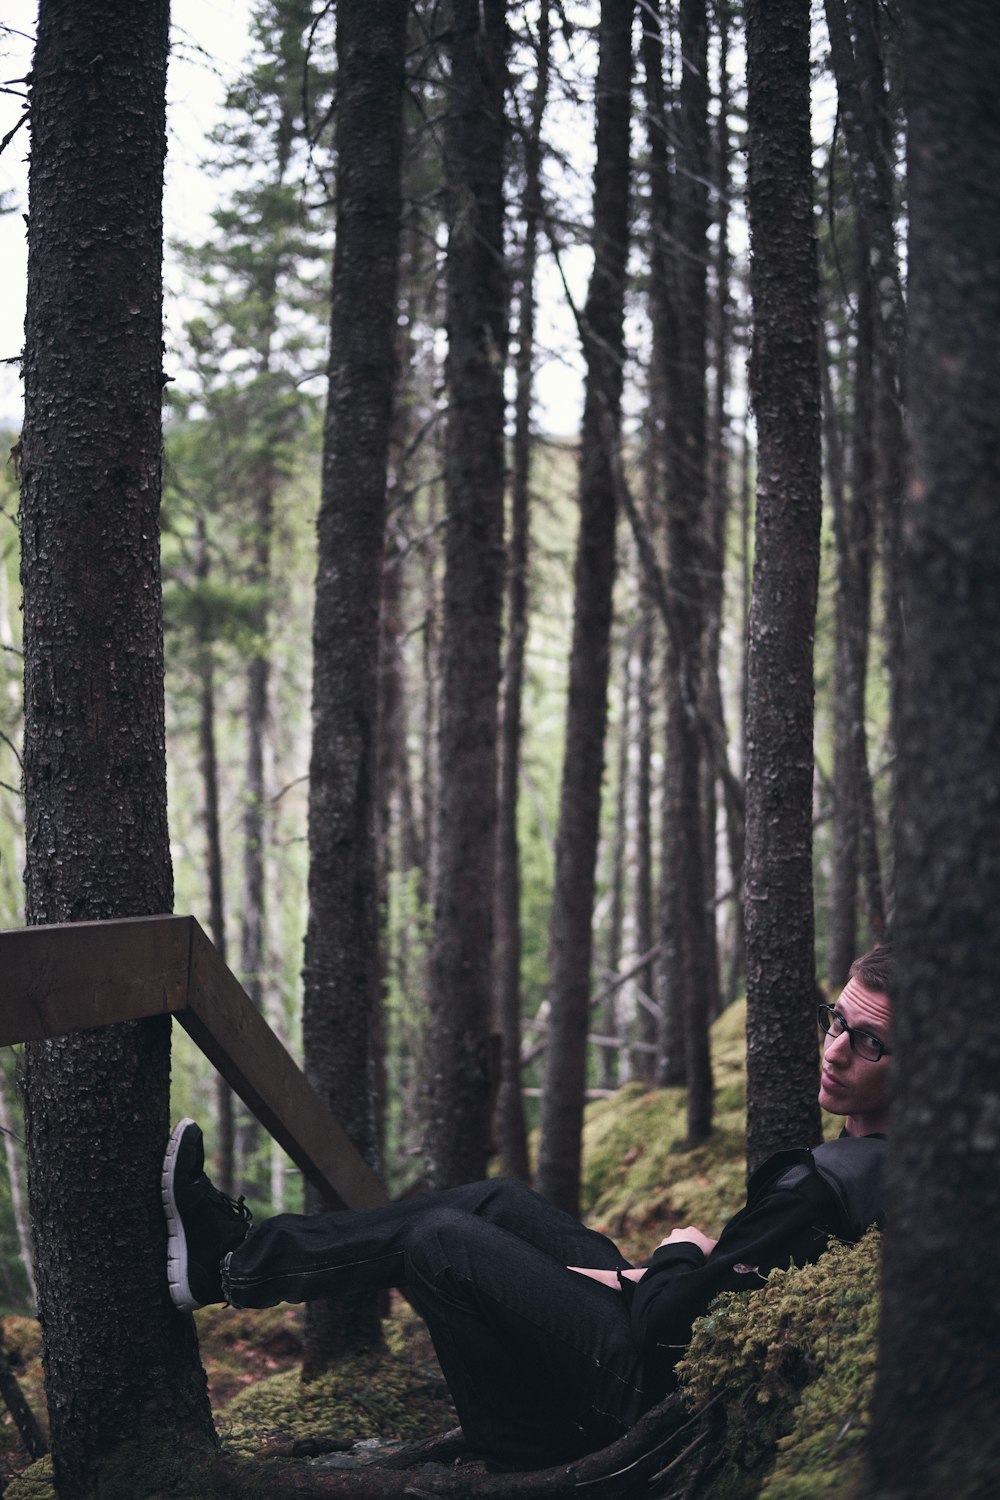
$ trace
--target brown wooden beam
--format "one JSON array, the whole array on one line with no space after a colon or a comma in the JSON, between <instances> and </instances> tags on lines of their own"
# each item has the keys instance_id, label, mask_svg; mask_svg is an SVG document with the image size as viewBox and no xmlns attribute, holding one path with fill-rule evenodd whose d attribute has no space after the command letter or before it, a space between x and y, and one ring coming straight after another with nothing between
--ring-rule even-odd
<instances>
[{"instance_id":1,"label":"brown wooden beam","mask_svg":"<svg viewBox=\"0 0 1000 1500\"><path fill-rule=\"evenodd\" d=\"M191 917L166 915L96 922L39 926L0 932L0 1045L45 1039L71 1031L182 1010L187 1002Z\"/></svg>"},{"instance_id":2,"label":"brown wooden beam","mask_svg":"<svg viewBox=\"0 0 1000 1500\"><path fill-rule=\"evenodd\" d=\"M76 1030L161 1014L173 1014L221 1074L305 1174L335 1207L369 1208L388 1201L386 1191L225 964L193 917L164 915L103 922L49 925L0 932L0 1045L39 1040Z\"/></svg>"},{"instance_id":3,"label":"brown wooden beam","mask_svg":"<svg viewBox=\"0 0 1000 1500\"><path fill-rule=\"evenodd\" d=\"M187 1009L176 1016L191 1037L301 1170L336 1207L372 1208L389 1201L385 1188L350 1142L346 1134L226 966L199 925L193 921L190 980Z\"/></svg>"}]
</instances>

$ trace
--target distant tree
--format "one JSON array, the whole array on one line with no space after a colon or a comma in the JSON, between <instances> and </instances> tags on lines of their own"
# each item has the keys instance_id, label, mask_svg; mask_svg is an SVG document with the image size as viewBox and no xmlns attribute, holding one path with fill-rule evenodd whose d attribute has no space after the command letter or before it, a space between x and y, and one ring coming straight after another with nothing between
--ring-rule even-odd
<instances>
[{"instance_id":1,"label":"distant tree","mask_svg":"<svg viewBox=\"0 0 1000 1500\"><path fill-rule=\"evenodd\" d=\"M245 765L241 798L240 896L235 906L239 928L237 969L253 1002L273 1018L277 1009L267 953L267 887L269 752L272 733L273 555L280 489L289 479L311 407L302 392L303 378L321 365L323 299L315 275L323 251L320 215L307 216L302 191L303 91L319 89L318 69L306 56L311 10L308 0L258 0L251 20L252 52L242 73L227 94L222 122L215 132L213 166L225 187L206 242L179 247L202 306L185 327L186 360L198 382L198 398L214 431L216 484L209 497L211 511L224 521L234 574L242 578L251 626L243 632L245 671ZM237 1110L234 1144L223 1094L220 1100L220 1163L232 1157L235 1177L244 1183L257 1134L256 1121Z\"/></svg>"},{"instance_id":2,"label":"distant tree","mask_svg":"<svg viewBox=\"0 0 1000 1500\"><path fill-rule=\"evenodd\" d=\"M165 0L137 6L102 0L80 8L42 0L32 74L22 519L26 725L23 767L27 814L27 915L30 923L83 921L170 911L173 897L166 809L159 560L162 196L168 15ZM214 1435L193 1323L171 1308L164 1275L165 1234L158 1174L168 1127L169 1021L165 1016L26 1046L24 1092L39 1311L44 1330L46 1380L56 1485L62 1500L190 1493L179 1473L185 1461L210 1451Z\"/></svg>"},{"instance_id":3,"label":"distant tree","mask_svg":"<svg viewBox=\"0 0 1000 1500\"><path fill-rule=\"evenodd\" d=\"M819 1140L812 879L813 657L820 523L820 414L818 366L818 276L814 226L809 101L809 0L749 0L747 8L749 195L754 339L750 388L758 431L757 498L747 689L747 805L745 891L748 1018L748 1167L752 1169L777 1149Z\"/></svg>"},{"instance_id":4,"label":"distant tree","mask_svg":"<svg viewBox=\"0 0 1000 1500\"><path fill-rule=\"evenodd\" d=\"M897 575L904 476L903 391L906 313L896 240L894 128L888 95L885 50L881 36L882 14L892 16L892 6L879 6L872 0L825 0L825 14L854 200L868 259L866 272L876 293L871 304L873 347L872 417L876 428L876 460L873 477L879 491L885 600L885 658L890 687L890 732L894 736L898 705L898 676L903 657L903 623Z\"/></svg>"},{"instance_id":5,"label":"distant tree","mask_svg":"<svg viewBox=\"0 0 1000 1500\"><path fill-rule=\"evenodd\" d=\"M925 1500L942 1495L984 1500L1000 1492L1000 1431L995 1420L995 1393L1000 1382L1000 1314L990 1249L1000 1237L1000 1130L996 1095L1000 1066L1000 1012L995 1004L1000 962L1000 766L996 753L1000 703L1000 368L1000 241L1000 116L995 88L1000 42L992 7L970 0L944 7L931 0L915 0L907 7L909 348L907 374L911 468L904 514L903 603L907 634L901 689L894 932L900 953L900 992L894 1020L895 1075L879 1357L868 1460L878 1494Z\"/></svg>"},{"instance_id":6,"label":"distant tree","mask_svg":"<svg viewBox=\"0 0 1000 1500\"><path fill-rule=\"evenodd\" d=\"M429 1176L436 1187L484 1176L490 1135L489 1038L492 1009L492 949L497 789L497 708L503 580L504 392L507 309L503 247L504 102L506 21L504 0L450 0L447 33L449 56L445 128L445 189L448 223L447 280L447 431L445 465L446 527L437 819L434 946L431 961Z\"/></svg>"},{"instance_id":7,"label":"distant tree","mask_svg":"<svg viewBox=\"0 0 1000 1500\"><path fill-rule=\"evenodd\" d=\"M633 0L602 0L597 85L597 154L594 179L593 237L594 263L581 329L586 368L579 488L580 517L574 579L574 615L567 716L550 932L550 1014L543 1087L538 1169L538 1187L552 1202L575 1214L579 1208L580 1146L586 1078L586 1044L590 1011L593 909L606 724L613 583L615 576L616 493L614 476L623 378L623 317L628 238Z\"/></svg>"},{"instance_id":8,"label":"distant tree","mask_svg":"<svg viewBox=\"0 0 1000 1500\"><path fill-rule=\"evenodd\" d=\"M370 1165L381 1167L381 1099L376 1074L381 979L376 835L378 746L377 731L379 624L385 541L386 489L395 365L396 297L399 261L405 0L385 0L374 14L365 0L342 0L337 9L336 230L332 293L330 379L324 433L323 484L318 523L318 564L313 633L313 707L309 813L309 916L305 942L303 1039L306 1073ZM375 1297L313 1303L307 1308L305 1373L314 1375L345 1350L382 1342ZM321 1203L307 1189L307 1203L319 1209Z\"/></svg>"},{"instance_id":9,"label":"distant tree","mask_svg":"<svg viewBox=\"0 0 1000 1500\"><path fill-rule=\"evenodd\" d=\"M529 601L531 427L535 369L536 271L542 212L542 128L549 87L551 36L550 6L543 0L539 13L535 55L535 81L522 145L524 178L522 209L524 225L518 276L517 352L514 359L515 389L507 585L507 638L503 672L498 811L496 901L496 1028L501 1038L501 1073L495 1116L498 1149L504 1174L529 1181L530 1175L520 1070L521 1030L520 854L517 827L523 713L522 708Z\"/></svg>"},{"instance_id":10,"label":"distant tree","mask_svg":"<svg viewBox=\"0 0 1000 1500\"><path fill-rule=\"evenodd\" d=\"M711 1127L713 1094L708 1027L717 1006L718 977L713 923L710 931L703 808L703 761L698 706L703 691L706 584L712 557L707 468L706 318L709 151L708 26L705 0L681 0L677 19L682 71L674 116L676 144L673 274L676 303L675 342L666 351L665 381L668 407L667 442L667 585L671 595L671 629L668 634L668 714L666 754L674 768L664 806L664 860L673 863L673 910L668 922L675 936L684 1043L688 1141L692 1146L707 1136Z\"/></svg>"}]
</instances>

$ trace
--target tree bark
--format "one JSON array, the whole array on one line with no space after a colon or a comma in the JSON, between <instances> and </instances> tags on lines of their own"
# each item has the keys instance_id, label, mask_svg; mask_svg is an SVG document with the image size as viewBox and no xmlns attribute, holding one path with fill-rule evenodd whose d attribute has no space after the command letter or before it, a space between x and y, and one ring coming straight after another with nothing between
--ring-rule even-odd
<instances>
[{"instance_id":1,"label":"tree bark","mask_svg":"<svg viewBox=\"0 0 1000 1500\"><path fill-rule=\"evenodd\" d=\"M32 76L22 518L26 722L27 912L29 923L68 922L170 912L172 900L164 757L162 623L159 562L162 193L168 6L161 0L140 7L104 0L80 8L42 0ZM215 1440L193 1324L171 1307L164 1274L165 1234L158 1175L168 1126L169 1020L165 1017L27 1045L25 1095L30 1193L55 1479L61 1500L169 1494L188 1457L207 1454Z\"/></svg>"},{"instance_id":2,"label":"tree bark","mask_svg":"<svg viewBox=\"0 0 1000 1500\"><path fill-rule=\"evenodd\" d=\"M869 273L877 294L873 300L877 332L875 358L878 476L881 504L885 609L885 655L890 687L890 733L893 744L897 744L899 674L904 652L904 633L898 582L905 457L902 366L906 334L906 312L896 246L892 136L885 95L885 77L873 0L825 0L826 17L855 203L868 245Z\"/></svg>"},{"instance_id":3,"label":"tree bark","mask_svg":"<svg viewBox=\"0 0 1000 1500\"><path fill-rule=\"evenodd\" d=\"M874 295L866 235L859 234L857 315L853 399L854 408L850 495L842 482L832 485L837 576L835 627L833 870L830 897L830 925L827 977L833 989L844 986L857 949L859 875L861 870L863 824L870 818L871 798L865 718L869 634L875 476L874 396ZM869 846L867 889L880 888L876 851ZM881 936L885 921L880 910L870 912L871 937Z\"/></svg>"},{"instance_id":4,"label":"tree bark","mask_svg":"<svg viewBox=\"0 0 1000 1500\"><path fill-rule=\"evenodd\" d=\"M706 574L711 568L708 534L710 527L706 472L707 188L709 173L707 19L705 0L680 0L679 19L682 68L678 100L675 186L674 283L676 298L676 342L667 352L665 375L668 405L667 478L667 582L674 626L668 637L668 711L667 758L675 767L670 783L674 793L665 797L664 859L672 861L673 873L665 888L672 893L674 905L666 920L677 948L676 982L682 995L688 1139L692 1146L706 1137L711 1129L713 1088L708 1033L716 971L705 878L701 737L698 704L702 688Z\"/></svg>"},{"instance_id":5,"label":"tree bark","mask_svg":"<svg viewBox=\"0 0 1000 1500\"><path fill-rule=\"evenodd\" d=\"M745 878L748 1002L748 1171L779 1148L813 1143L819 1136L812 889L813 653L820 529L820 414L817 344L818 292L809 119L809 7L806 0L750 0L747 12L749 179L754 346L750 384L758 428L757 499L753 585L749 633L747 728L747 840Z\"/></svg>"},{"instance_id":6,"label":"tree bark","mask_svg":"<svg viewBox=\"0 0 1000 1500\"><path fill-rule=\"evenodd\" d=\"M580 1143L583 1117L592 950L592 921L606 722L612 600L615 565L616 486L613 472L623 378L623 309L627 259L630 164L629 143L633 0L602 0L597 88L597 143L593 219L594 264L583 321L586 368L579 493L580 519L574 578L574 613L567 717L550 934L550 1025L543 1084L538 1172L538 1188L554 1203L575 1214L579 1203Z\"/></svg>"},{"instance_id":7,"label":"tree bark","mask_svg":"<svg viewBox=\"0 0 1000 1500\"><path fill-rule=\"evenodd\" d=\"M201 600L195 619L195 650L198 693L198 722L199 764L202 786L207 879L209 900L209 929L213 944L223 961L227 962L222 845L219 810L219 783L216 728L215 666L212 639L212 623L207 604ZM234 1127L234 1098L232 1089L221 1075L217 1075L215 1137L216 1157L215 1184L225 1193L233 1195L235 1178ZM196 516L195 547L195 574L198 586L203 590L210 576L209 556L204 514Z\"/></svg>"},{"instance_id":8,"label":"tree bark","mask_svg":"<svg viewBox=\"0 0 1000 1500\"><path fill-rule=\"evenodd\" d=\"M337 11L337 54L341 84L337 112L337 223L333 271L329 389L325 422L313 644L313 734L310 766L308 920L305 943L303 1039L306 1074L371 1166L380 1166L381 1130L375 1037L380 1003L379 920L376 831L379 608L385 541L386 485L394 378L401 197L402 110L406 8L404 0L385 0L374 14L364 0L342 0ZM315 1375L346 1349L366 1348L382 1342L376 1297L310 1303L306 1314L304 1375Z\"/></svg>"},{"instance_id":9,"label":"tree bark","mask_svg":"<svg viewBox=\"0 0 1000 1500\"><path fill-rule=\"evenodd\" d=\"M1000 1312L988 1248L1000 1237L1000 1016L995 1001L1000 966L997 724L1000 720L1000 413L998 409L1000 298L1000 122L996 94L1000 41L991 8L968 0L949 6L916 0L908 6L909 223L909 346L907 375L912 466L907 492L903 576L907 647L902 676L896 860L899 999L894 1020L894 1088L879 1358L868 1459L878 1493L920 1500L944 1494L986 1498L1000 1491L1000 1436L993 1397L1000 1379Z\"/></svg>"},{"instance_id":10,"label":"tree bark","mask_svg":"<svg viewBox=\"0 0 1000 1500\"><path fill-rule=\"evenodd\" d=\"M531 407L534 381L537 247L542 210L541 177L543 146L541 133L548 92L551 26L548 0L543 0L539 14L535 81L529 126L524 142L525 188L523 198L524 234L520 273L510 528L507 597L507 643L503 678L497 837L495 1024L501 1038L501 1072L495 1115L495 1129L503 1174L525 1181L531 1180L520 1070L521 1028L520 854L517 825L522 729L522 700L529 607L528 594L531 432Z\"/></svg>"},{"instance_id":11,"label":"tree bark","mask_svg":"<svg viewBox=\"0 0 1000 1500\"><path fill-rule=\"evenodd\" d=\"M498 698L503 575L504 393L507 309L503 253L503 189L505 46L505 0L450 0L448 40L450 57L445 146L449 231L447 263L448 415L445 475L447 518L443 635L444 655L440 713L435 922L430 991L428 1166L432 1186L443 1187L484 1176L490 1147L493 888L495 875Z\"/></svg>"}]
</instances>

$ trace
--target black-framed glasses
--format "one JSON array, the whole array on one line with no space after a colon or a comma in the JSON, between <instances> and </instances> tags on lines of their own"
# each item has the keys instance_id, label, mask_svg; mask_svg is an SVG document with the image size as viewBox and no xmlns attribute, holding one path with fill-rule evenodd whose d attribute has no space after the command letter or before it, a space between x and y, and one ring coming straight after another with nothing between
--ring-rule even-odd
<instances>
[{"instance_id":1,"label":"black-framed glasses","mask_svg":"<svg viewBox=\"0 0 1000 1500\"><path fill-rule=\"evenodd\" d=\"M818 1007L818 1019L821 1030L824 1034L836 1037L846 1032L849 1038L850 1047L855 1054L868 1061L877 1062L883 1057L890 1056L891 1052L880 1039L862 1030L849 1026L843 1016L832 1005L824 1004Z\"/></svg>"}]
</instances>

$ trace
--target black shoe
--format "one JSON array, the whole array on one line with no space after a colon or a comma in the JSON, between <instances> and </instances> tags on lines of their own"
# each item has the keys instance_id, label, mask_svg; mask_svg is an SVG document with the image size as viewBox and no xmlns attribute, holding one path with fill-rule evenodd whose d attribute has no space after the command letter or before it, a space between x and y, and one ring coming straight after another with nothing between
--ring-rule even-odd
<instances>
[{"instance_id":1,"label":"black shoe","mask_svg":"<svg viewBox=\"0 0 1000 1500\"><path fill-rule=\"evenodd\" d=\"M240 1246L252 1227L252 1216L242 1197L237 1202L216 1189L205 1175L203 1133L194 1121L186 1117L174 1128L165 1155L161 1179L161 1194L168 1225L168 1283L172 1300L181 1311L191 1311L207 1304L225 1301L221 1281L221 1260L226 1253Z\"/></svg>"}]
</instances>

